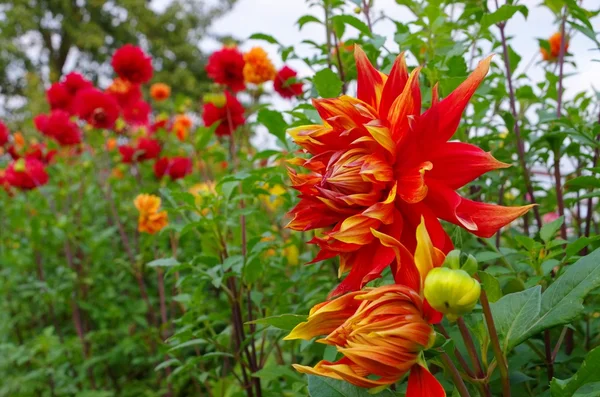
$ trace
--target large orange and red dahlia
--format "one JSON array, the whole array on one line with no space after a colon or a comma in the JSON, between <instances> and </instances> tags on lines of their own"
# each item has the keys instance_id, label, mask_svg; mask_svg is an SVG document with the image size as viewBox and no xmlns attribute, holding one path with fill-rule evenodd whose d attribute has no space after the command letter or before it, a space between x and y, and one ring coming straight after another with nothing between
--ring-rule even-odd
<instances>
[{"instance_id":1,"label":"large orange and red dahlia","mask_svg":"<svg viewBox=\"0 0 600 397\"><path fill-rule=\"evenodd\" d=\"M309 170L308 175L289 170L293 186L300 192L300 202L290 213L293 218L287 227L297 230L330 228L320 236L311 240L321 248L314 262L340 255L340 275L350 272L331 295L357 290L376 277L388 266L397 267L394 251L387 240L397 240L412 252L416 248L415 231L423 216L435 247L445 253L454 248L439 219L459 225L477 236L489 237L532 207L505 207L477 202L462 197L455 191L487 171L510 166L493 158L490 154L475 146L459 142L448 142L456 130L468 102L487 73L491 58L484 59L472 74L455 90L442 100L438 98L437 85L433 89L431 107L421 114L421 94L418 80L420 68L415 68L409 76L403 55L396 59L389 76L376 70L361 49L357 47L355 53L358 77L357 98L347 96L331 99L316 99L312 102L325 124L296 127L289 131L295 142L312 156L308 160L299 158L294 162Z\"/></svg>"}]
</instances>

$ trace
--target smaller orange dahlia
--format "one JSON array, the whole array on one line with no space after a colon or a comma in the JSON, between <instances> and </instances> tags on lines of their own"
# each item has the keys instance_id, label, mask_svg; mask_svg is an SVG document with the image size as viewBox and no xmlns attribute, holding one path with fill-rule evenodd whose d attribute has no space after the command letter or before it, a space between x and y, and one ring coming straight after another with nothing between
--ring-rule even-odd
<instances>
[{"instance_id":1,"label":"smaller orange dahlia","mask_svg":"<svg viewBox=\"0 0 600 397\"><path fill-rule=\"evenodd\" d=\"M540 51L544 60L546 61L553 62L557 60L560 54L561 43L562 41L562 36L559 31L551 36L548 40L550 48L550 52L544 48L540 48ZM565 44L565 54L568 50L569 46L569 39L567 36Z\"/></svg>"},{"instance_id":2,"label":"smaller orange dahlia","mask_svg":"<svg viewBox=\"0 0 600 397\"><path fill-rule=\"evenodd\" d=\"M276 70L273 64L268 57L268 55L265 50L260 47L254 47L244 55L245 64L243 70L244 79L247 83L260 84L273 80L276 74Z\"/></svg>"},{"instance_id":3,"label":"smaller orange dahlia","mask_svg":"<svg viewBox=\"0 0 600 397\"><path fill-rule=\"evenodd\" d=\"M171 94L171 88L169 85L162 83L156 83L151 86L150 90L150 94L153 99L158 102L163 101L169 98Z\"/></svg>"},{"instance_id":4,"label":"smaller orange dahlia","mask_svg":"<svg viewBox=\"0 0 600 397\"><path fill-rule=\"evenodd\" d=\"M138 195L134 201L134 205L139 210L138 230L145 233L154 234L163 229L168 223L168 216L166 211L159 211L161 204L161 199L155 195L145 194Z\"/></svg>"}]
</instances>

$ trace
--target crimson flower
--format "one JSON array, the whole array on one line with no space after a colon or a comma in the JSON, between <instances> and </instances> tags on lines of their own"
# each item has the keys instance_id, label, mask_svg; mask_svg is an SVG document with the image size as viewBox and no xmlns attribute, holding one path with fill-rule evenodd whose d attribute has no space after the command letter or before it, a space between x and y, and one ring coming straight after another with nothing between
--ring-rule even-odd
<instances>
[{"instance_id":1,"label":"crimson flower","mask_svg":"<svg viewBox=\"0 0 600 397\"><path fill-rule=\"evenodd\" d=\"M4 178L7 183L12 186L22 190L31 190L46 184L48 181L48 175L45 170L45 165L38 159L32 157L28 157L14 161L10 164L5 171Z\"/></svg>"},{"instance_id":2,"label":"crimson flower","mask_svg":"<svg viewBox=\"0 0 600 397\"><path fill-rule=\"evenodd\" d=\"M302 94L303 84L300 82L294 82L297 76L297 72L287 66L285 66L278 71L273 81L273 85L274 89L278 94L284 98L290 98L299 96Z\"/></svg>"},{"instance_id":3,"label":"crimson flower","mask_svg":"<svg viewBox=\"0 0 600 397\"><path fill-rule=\"evenodd\" d=\"M95 88L89 88L80 91L77 95L76 100L76 112L79 117L87 122L95 128L101 128L112 129L119 115L119 107L117 101L109 95Z\"/></svg>"},{"instance_id":4,"label":"crimson flower","mask_svg":"<svg viewBox=\"0 0 600 397\"><path fill-rule=\"evenodd\" d=\"M147 102L142 100L139 100L134 103L128 106L123 109L123 116L126 122L132 125L147 125L149 121L149 116L152 109Z\"/></svg>"},{"instance_id":5,"label":"crimson flower","mask_svg":"<svg viewBox=\"0 0 600 397\"><path fill-rule=\"evenodd\" d=\"M79 91L85 89L89 88L93 88L92 82L88 80L82 75L76 72L71 72L64 77L63 81L63 85L70 95L74 97Z\"/></svg>"},{"instance_id":6,"label":"crimson flower","mask_svg":"<svg viewBox=\"0 0 600 397\"><path fill-rule=\"evenodd\" d=\"M111 85L106 89L106 93L113 97L118 103L121 108L124 109L141 100L142 96L140 85L129 82L129 81L118 78L113 80Z\"/></svg>"},{"instance_id":7,"label":"crimson flower","mask_svg":"<svg viewBox=\"0 0 600 397\"><path fill-rule=\"evenodd\" d=\"M220 107L211 102L204 103L202 117L205 125L209 127L218 122L219 124L216 128L215 133L219 136L231 135L234 130L245 123L244 110L242 105L235 96L231 95L229 92L225 92L226 100L224 105Z\"/></svg>"},{"instance_id":8,"label":"crimson flower","mask_svg":"<svg viewBox=\"0 0 600 397\"><path fill-rule=\"evenodd\" d=\"M0 122L0 147L2 147L8 143L9 137L9 131L5 124L1 121Z\"/></svg>"},{"instance_id":9,"label":"crimson flower","mask_svg":"<svg viewBox=\"0 0 600 397\"><path fill-rule=\"evenodd\" d=\"M34 123L37 129L43 134L57 141L62 146L75 145L81 143L82 135L78 125L70 120L70 115L67 111L61 110L54 110L48 115L43 114L35 117L34 119Z\"/></svg>"},{"instance_id":10,"label":"crimson flower","mask_svg":"<svg viewBox=\"0 0 600 397\"><path fill-rule=\"evenodd\" d=\"M112 58L111 64L116 74L121 78L135 84L142 84L147 82L151 79L153 74L152 59L139 47L130 44L126 44L117 50L114 54Z\"/></svg>"},{"instance_id":11,"label":"crimson flower","mask_svg":"<svg viewBox=\"0 0 600 397\"><path fill-rule=\"evenodd\" d=\"M173 180L175 180L183 178L192 172L193 166L192 160L186 157L174 157L170 158L164 157L157 160L154 165L154 173L157 179L160 179L167 175Z\"/></svg>"},{"instance_id":12,"label":"crimson flower","mask_svg":"<svg viewBox=\"0 0 600 397\"><path fill-rule=\"evenodd\" d=\"M243 72L245 63L243 55L235 46L231 47L227 47L215 52L209 57L206 69L208 76L217 83L227 86L231 91L236 92L245 89L245 82Z\"/></svg>"},{"instance_id":13,"label":"crimson flower","mask_svg":"<svg viewBox=\"0 0 600 397\"><path fill-rule=\"evenodd\" d=\"M66 87L63 83L55 83L50 86L46 93L47 100L52 110L59 109L67 111L71 111L71 105L73 98Z\"/></svg>"},{"instance_id":14,"label":"crimson flower","mask_svg":"<svg viewBox=\"0 0 600 397\"><path fill-rule=\"evenodd\" d=\"M135 146L127 145L123 145L119 147L122 162L127 164L139 161L143 161L158 158L162 149L160 142L158 140L150 138L140 138Z\"/></svg>"},{"instance_id":15,"label":"crimson flower","mask_svg":"<svg viewBox=\"0 0 600 397\"><path fill-rule=\"evenodd\" d=\"M448 141L456 131L468 102L487 73L491 58L484 59L469 77L442 101L434 85L431 108L421 114L421 97L418 67L409 74L402 54L397 58L388 76L376 70L360 48L356 47L355 54L357 69L357 98L343 96L333 99L316 99L312 101L324 124L297 127L289 131L296 143L312 156L307 160L298 157L295 163L309 170L310 174L298 174L291 169L290 176L294 188L300 191L300 203L290 212L293 218L288 227L297 230L328 228L321 236L311 240L321 248L314 262L340 255L340 275L349 274L331 295L337 295L358 289L379 276L387 266L397 267L391 241L397 241L413 253L416 246L415 231L422 217L435 247L445 253L454 248L439 219L455 224L480 237L490 237L503 227L529 210L532 206L506 207L473 201L461 196L455 191L488 171L510 166L496 160L488 153L473 145Z\"/></svg>"}]
</instances>

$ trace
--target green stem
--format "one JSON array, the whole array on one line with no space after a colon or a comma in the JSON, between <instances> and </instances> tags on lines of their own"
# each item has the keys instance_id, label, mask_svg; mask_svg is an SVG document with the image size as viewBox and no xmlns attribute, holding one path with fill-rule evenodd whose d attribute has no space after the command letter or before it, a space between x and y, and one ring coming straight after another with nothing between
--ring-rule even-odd
<instances>
[{"instance_id":1,"label":"green stem","mask_svg":"<svg viewBox=\"0 0 600 397\"><path fill-rule=\"evenodd\" d=\"M459 393L461 397L471 397L462 378L461 377L459 372L447 353L442 352L440 356L442 361L448 370Z\"/></svg>"}]
</instances>

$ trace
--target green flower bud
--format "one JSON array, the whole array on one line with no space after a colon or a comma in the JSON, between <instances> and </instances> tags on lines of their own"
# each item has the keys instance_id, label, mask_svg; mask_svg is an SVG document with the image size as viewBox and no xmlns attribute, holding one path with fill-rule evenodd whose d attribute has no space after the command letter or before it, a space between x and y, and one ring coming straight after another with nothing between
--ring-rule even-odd
<instances>
[{"instance_id":1,"label":"green flower bud","mask_svg":"<svg viewBox=\"0 0 600 397\"><path fill-rule=\"evenodd\" d=\"M459 317L472 311L479 298L481 290L479 282L471 277L468 273L463 270L452 269L444 267L432 269L428 274L425 280L424 287L424 296L432 307L445 315L450 321L454 321Z\"/></svg>"}]
</instances>

